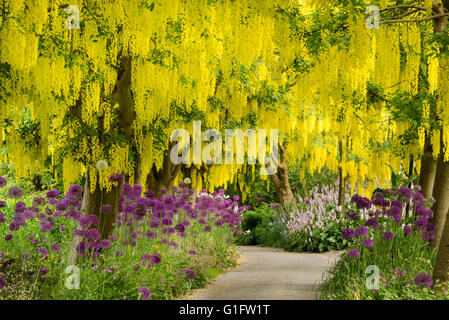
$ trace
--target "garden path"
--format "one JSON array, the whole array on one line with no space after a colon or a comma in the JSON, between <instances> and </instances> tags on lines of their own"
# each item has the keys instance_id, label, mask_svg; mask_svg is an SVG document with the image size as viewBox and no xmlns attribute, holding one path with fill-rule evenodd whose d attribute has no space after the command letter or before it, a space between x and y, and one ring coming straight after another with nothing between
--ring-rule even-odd
<instances>
[{"instance_id":1,"label":"garden path","mask_svg":"<svg viewBox=\"0 0 449 320\"><path fill-rule=\"evenodd\" d=\"M317 298L319 283L322 279L323 272L331 267L337 260L342 252L310 253L302 253L288 252L281 249L252 246L238 246L241 257L241 263L239 267L218 277L210 283L203 289L198 289L183 299L190 300L295 300L300 299L309 300Z\"/></svg>"}]
</instances>

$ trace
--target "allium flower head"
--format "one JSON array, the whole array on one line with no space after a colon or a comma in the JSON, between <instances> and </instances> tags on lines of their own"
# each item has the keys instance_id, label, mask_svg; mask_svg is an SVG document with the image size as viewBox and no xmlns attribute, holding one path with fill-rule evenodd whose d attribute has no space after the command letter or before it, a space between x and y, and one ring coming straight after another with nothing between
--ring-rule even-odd
<instances>
[{"instance_id":1,"label":"allium flower head","mask_svg":"<svg viewBox=\"0 0 449 320\"><path fill-rule=\"evenodd\" d=\"M78 197L82 195L83 190L81 186L77 185L71 185L69 188L68 194L72 196Z\"/></svg>"},{"instance_id":2,"label":"allium flower head","mask_svg":"<svg viewBox=\"0 0 449 320\"><path fill-rule=\"evenodd\" d=\"M345 239L350 239L354 238L355 234L355 231L351 228L349 227L342 230L342 237Z\"/></svg>"},{"instance_id":3,"label":"allium flower head","mask_svg":"<svg viewBox=\"0 0 449 320\"><path fill-rule=\"evenodd\" d=\"M6 178L5 178L2 176L0 176L0 188L2 188L6 186L7 182Z\"/></svg>"},{"instance_id":4,"label":"allium flower head","mask_svg":"<svg viewBox=\"0 0 449 320\"><path fill-rule=\"evenodd\" d=\"M54 198L60 197L59 196L60 194L58 190L55 189L48 191L46 194L47 199Z\"/></svg>"},{"instance_id":5,"label":"allium flower head","mask_svg":"<svg viewBox=\"0 0 449 320\"><path fill-rule=\"evenodd\" d=\"M376 218L372 218L368 219L365 223L365 226L374 228L375 230L378 226L378 222Z\"/></svg>"},{"instance_id":6,"label":"allium flower head","mask_svg":"<svg viewBox=\"0 0 449 320\"><path fill-rule=\"evenodd\" d=\"M404 234L405 236L409 235L412 231L411 227L408 225L404 225L403 230L404 230Z\"/></svg>"},{"instance_id":7,"label":"allium flower head","mask_svg":"<svg viewBox=\"0 0 449 320\"><path fill-rule=\"evenodd\" d=\"M384 232L382 238L383 240L387 240L389 241L393 240L393 233L389 231L385 231L387 232Z\"/></svg>"},{"instance_id":8,"label":"allium flower head","mask_svg":"<svg viewBox=\"0 0 449 320\"><path fill-rule=\"evenodd\" d=\"M359 226L356 228L355 235L358 236L364 236L368 235L368 231L367 227L363 226Z\"/></svg>"},{"instance_id":9,"label":"allium flower head","mask_svg":"<svg viewBox=\"0 0 449 320\"><path fill-rule=\"evenodd\" d=\"M14 186L8 189L8 197L11 199L17 199L22 197L23 193L22 189L21 188L17 186Z\"/></svg>"},{"instance_id":10,"label":"allium flower head","mask_svg":"<svg viewBox=\"0 0 449 320\"><path fill-rule=\"evenodd\" d=\"M362 244L364 245L362 246L369 247L374 247L374 240L370 238L366 238L367 239L364 239Z\"/></svg>"},{"instance_id":11,"label":"allium flower head","mask_svg":"<svg viewBox=\"0 0 449 320\"><path fill-rule=\"evenodd\" d=\"M50 248L52 251L56 252L60 251L61 247L59 244L55 243L51 245Z\"/></svg>"},{"instance_id":12,"label":"allium flower head","mask_svg":"<svg viewBox=\"0 0 449 320\"><path fill-rule=\"evenodd\" d=\"M139 289L139 293L141 293L141 298L144 300L146 300L150 298L151 296L151 294L148 288L144 287L140 287Z\"/></svg>"},{"instance_id":13,"label":"allium flower head","mask_svg":"<svg viewBox=\"0 0 449 320\"><path fill-rule=\"evenodd\" d=\"M410 188L406 187L400 187L397 192L397 195L400 197L404 198L405 200L409 200L411 196L411 192Z\"/></svg>"},{"instance_id":14,"label":"allium flower head","mask_svg":"<svg viewBox=\"0 0 449 320\"><path fill-rule=\"evenodd\" d=\"M352 258L358 258L360 256L360 252L356 249L353 249L349 251L348 256Z\"/></svg>"},{"instance_id":15,"label":"allium flower head","mask_svg":"<svg viewBox=\"0 0 449 320\"><path fill-rule=\"evenodd\" d=\"M426 287L431 287L433 284L433 280L431 276L430 275L423 272L420 272L414 279L414 284L419 287L421 288Z\"/></svg>"}]
</instances>

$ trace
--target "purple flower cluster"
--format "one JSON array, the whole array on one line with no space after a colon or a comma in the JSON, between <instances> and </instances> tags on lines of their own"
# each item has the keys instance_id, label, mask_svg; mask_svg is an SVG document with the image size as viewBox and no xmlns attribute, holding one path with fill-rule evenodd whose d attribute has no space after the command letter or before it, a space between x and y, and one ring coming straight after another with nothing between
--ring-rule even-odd
<instances>
[{"instance_id":1,"label":"purple flower cluster","mask_svg":"<svg viewBox=\"0 0 449 320\"><path fill-rule=\"evenodd\" d=\"M421 288L426 287L431 287L433 284L433 280L430 274L424 273L425 272L420 272L414 279L414 284L419 287Z\"/></svg>"}]
</instances>

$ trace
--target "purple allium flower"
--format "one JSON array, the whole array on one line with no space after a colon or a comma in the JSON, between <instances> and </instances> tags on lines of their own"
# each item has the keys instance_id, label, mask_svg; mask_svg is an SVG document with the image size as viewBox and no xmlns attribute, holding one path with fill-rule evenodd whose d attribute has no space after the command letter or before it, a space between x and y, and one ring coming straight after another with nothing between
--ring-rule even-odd
<instances>
[{"instance_id":1,"label":"purple allium flower","mask_svg":"<svg viewBox=\"0 0 449 320\"><path fill-rule=\"evenodd\" d=\"M360 252L356 249L353 249L349 251L348 256L352 258L358 258L360 256Z\"/></svg>"},{"instance_id":2,"label":"purple allium flower","mask_svg":"<svg viewBox=\"0 0 449 320\"><path fill-rule=\"evenodd\" d=\"M149 267L153 267L155 263L154 258L152 255L147 254L143 256L142 255L141 261L142 265Z\"/></svg>"},{"instance_id":3,"label":"purple allium flower","mask_svg":"<svg viewBox=\"0 0 449 320\"><path fill-rule=\"evenodd\" d=\"M55 206L57 210L63 211L67 210L67 209L69 206L69 201L65 198L64 198L55 204L57 205Z\"/></svg>"},{"instance_id":4,"label":"purple allium flower","mask_svg":"<svg viewBox=\"0 0 449 320\"><path fill-rule=\"evenodd\" d=\"M189 249L188 254L195 255L197 254L196 250L190 250Z\"/></svg>"},{"instance_id":5,"label":"purple allium flower","mask_svg":"<svg viewBox=\"0 0 449 320\"><path fill-rule=\"evenodd\" d=\"M84 216L80 218L79 223L82 228L87 228L91 223L91 219L89 217L85 216Z\"/></svg>"},{"instance_id":6,"label":"purple allium flower","mask_svg":"<svg viewBox=\"0 0 449 320\"><path fill-rule=\"evenodd\" d=\"M376 229L378 226L378 222L376 218L371 218L367 220L366 219L365 226L369 227L373 227L371 228Z\"/></svg>"},{"instance_id":7,"label":"purple allium flower","mask_svg":"<svg viewBox=\"0 0 449 320\"><path fill-rule=\"evenodd\" d=\"M435 235L435 227L432 223L428 222L423 229L421 235L422 239L426 240L430 240L434 239Z\"/></svg>"},{"instance_id":8,"label":"purple allium flower","mask_svg":"<svg viewBox=\"0 0 449 320\"><path fill-rule=\"evenodd\" d=\"M140 287L139 289L139 293L141 293L141 298L144 300L146 300L150 298L151 296L151 294L148 288L144 287Z\"/></svg>"},{"instance_id":9,"label":"purple allium flower","mask_svg":"<svg viewBox=\"0 0 449 320\"><path fill-rule=\"evenodd\" d=\"M346 212L346 216L351 220L360 220L361 217L360 216L356 211L352 210L349 210Z\"/></svg>"},{"instance_id":10,"label":"purple allium flower","mask_svg":"<svg viewBox=\"0 0 449 320\"><path fill-rule=\"evenodd\" d=\"M0 188L2 188L6 186L7 182L6 178L5 178L2 176L0 176Z\"/></svg>"},{"instance_id":11,"label":"purple allium flower","mask_svg":"<svg viewBox=\"0 0 449 320\"><path fill-rule=\"evenodd\" d=\"M409 235L412 231L411 227L408 225L404 225L403 230L404 230L404 234L405 236Z\"/></svg>"},{"instance_id":12,"label":"purple allium flower","mask_svg":"<svg viewBox=\"0 0 449 320\"><path fill-rule=\"evenodd\" d=\"M11 234L7 234L5 237L5 241L8 241L12 239L13 235Z\"/></svg>"},{"instance_id":13,"label":"purple allium flower","mask_svg":"<svg viewBox=\"0 0 449 320\"><path fill-rule=\"evenodd\" d=\"M0 223L5 223L6 221L6 219L3 213L1 211L0 214Z\"/></svg>"},{"instance_id":14,"label":"purple allium flower","mask_svg":"<svg viewBox=\"0 0 449 320\"><path fill-rule=\"evenodd\" d=\"M48 252L46 248L42 247L41 246L38 250L38 254L45 256L49 255L48 254Z\"/></svg>"},{"instance_id":15,"label":"purple allium flower","mask_svg":"<svg viewBox=\"0 0 449 320\"><path fill-rule=\"evenodd\" d=\"M427 209L422 206L418 204L416 207L416 211L415 211L418 216L427 216Z\"/></svg>"},{"instance_id":16,"label":"purple allium flower","mask_svg":"<svg viewBox=\"0 0 449 320\"><path fill-rule=\"evenodd\" d=\"M429 273L427 274L423 272L420 272L414 279L414 284L417 286L421 288L426 287L431 287L433 284L433 280Z\"/></svg>"},{"instance_id":17,"label":"purple allium flower","mask_svg":"<svg viewBox=\"0 0 449 320\"><path fill-rule=\"evenodd\" d=\"M92 224L92 225L97 226L98 226L98 217L96 215L92 214L88 216Z\"/></svg>"},{"instance_id":18,"label":"purple allium flower","mask_svg":"<svg viewBox=\"0 0 449 320\"><path fill-rule=\"evenodd\" d=\"M153 255L153 259L155 264L159 264L160 263L162 259L162 255L159 253L154 253Z\"/></svg>"},{"instance_id":19,"label":"purple allium flower","mask_svg":"<svg viewBox=\"0 0 449 320\"><path fill-rule=\"evenodd\" d=\"M0 208L6 207L6 202L4 201L0 201Z\"/></svg>"},{"instance_id":20,"label":"purple allium flower","mask_svg":"<svg viewBox=\"0 0 449 320\"><path fill-rule=\"evenodd\" d=\"M416 220L413 224L413 228L416 230L424 230L428 222L427 218L423 216L420 217L420 218Z\"/></svg>"},{"instance_id":21,"label":"purple allium flower","mask_svg":"<svg viewBox=\"0 0 449 320\"><path fill-rule=\"evenodd\" d=\"M356 203L357 208L362 209L367 209L371 208L372 205L370 200L368 198L362 197L358 197Z\"/></svg>"},{"instance_id":22,"label":"purple allium flower","mask_svg":"<svg viewBox=\"0 0 449 320\"><path fill-rule=\"evenodd\" d=\"M184 227L186 227L190 226L190 221L186 219L187 220L185 220L180 223L184 225Z\"/></svg>"},{"instance_id":23,"label":"purple allium flower","mask_svg":"<svg viewBox=\"0 0 449 320\"><path fill-rule=\"evenodd\" d=\"M357 201L359 197L357 194L354 194L351 198L350 202L355 204Z\"/></svg>"},{"instance_id":24,"label":"purple allium flower","mask_svg":"<svg viewBox=\"0 0 449 320\"><path fill-rule=\"evenodd\" d=\"M3 276L4 275L0 275L0 290L1 290L6 286L6 282Z\"/></svg>"},{"instance_id":25,"label":"purple allium flower","mask_svg":"<svg viewBox=\"0 0 449 320\"><path fill-rule=\"evenodd\" d=\"M85 232L85 235L87 239L96 241L100 239L100 234L98 230L96 229L90 229Z\"/></svg>"},{"instance_id":26,"label":"purple allium flower","mask_svg":"<svg viewBox=\"0 0 449 320\"><path fill-rule=\"evenodd\" d=\"M59 197L60 195L59 191L55 189L48 191L46 194L47 199L54 199Z\"/></svg>"},{"instance_id":27,"label":"purple allium flower","mask_svg":"<svg viewBox=\"0 0 449 320\"><path fill-rule=\"evenodd\" d=\"M355 234L355 231L351 228L349 227L342 230L342 237L345 239L350 239L354 238Z\"/></svg>"},{"instance_id":28,"label":"purple allium flower","mask_svg":"<svg viewBox=\"0 0 449 320\"><path fill-rule=\"evenodd\" d=\"M101 240L100 247L100 248L105 249L110 248L110 244L111 245L109 240L103 239L105 240Z\"/></svg>"},{"instance_id":29,"label":"purple allium flower","mask_svg":"<svg viewBox=\"0 0 449 320\"><path fill-rule=\"evenodd\" d=\"M48 273L48 268L40 268L39 270L39 274L42 275L47 275Z\"/></svg>"},{"instance_id":30,"label":"purple allium flower","mask_svg":"<svg viewBox=\"0 0 449 320\"><path fill-rule=\"evenodd\" d=\"M168 218L164 218L163 220L162 218L162 225L167 226L172 225L172 220Z\"/></svg>"},{"instance_id":31,"label":"purple allium flower","mask_svg":"<svg viewBox=\"0 0 449 320\"><path fill-rule=\"evenodd\" d=\"M359 226L356 228L355 235L358 236L364 236L368 235L368 231L367 227L363 226Z\"/></svg>"},{"instance_id":32,"label":"purple allium flower","mask_svg":"<svg viewBox=\"0 0 449 320\"><path fill-rule=\"evenodd\" d=\"M195 278L195 271L190 269L183 269L181 270L180 271L180 272L185 273L187 278L191 280Z\"/></svg>"},{"instance_id":33,"label":"purple allium flower","mask_svg":"<svg viewBox=\"0 0 449 320\"><path fill-rule=\"evenodd\" d=\"M83 190L81 186L77 185L71 185L69 188L68 194L72 195L73 196L78 197L82 195Z\"/></svg>"},{"instance_id":34,"label":"purple allium flower","mask_svg":"<svg viewBox=\"0 0 449 320\"><path fill-rule=\"evenodd\" d=\"M368 247L372 247L370 248L374 247L374 240L370 238L365 238L363 241L363 246Z\"/></svg>"},{"instance_id":35,"label":"purple allium flower","mask_svg":"<svg viewBox=\"0 0 449 320\"><path fill-rule=\"evenodd\" d=\"M204 232L210 232L211 230L211 226L207 225L204 227Z\"/></svg>"},{"instance_id":36,"label":"purple allium flower","mask_svg":"<svg viewBox=\"0 0 449 320\"><path fill-rule=\"evenodd\" d=\"M178 232L184 232L185 230L185 226L181 223L180 223L176 225L175 228Z\"/></svg>"},{"instance_id":37,"label":"purple allium flower","mask_svg":"<svg viewBox=\"0 0 449 320\"><path fill-rule=\"evenodd\" d=\"M411 192L410 188L406 187L400 187L397 192L397 195L400 197L404 198L405 200L409 200L411 196Z\"/></svg>"},{"instance_id":38,"label":"purple allium flower","mask_svg":"<svg viewBox=\"0 0 449 320\"><path fill-rule=\"evenodd\" d=\"M23 196L23 192L21 188L17 186L14 186L8 189L8 197L11 199L17 199Z\"/></svg>"},{"instance_id":39,"label":"purple allium flower","mask_svg":"<svg viewBox=\"0 0 449 320\"><path fill-rule=\"evenodd\" d=\"M403 206L401 201L399 200L394 200L392 201L391 202L391 207L396 207L400 209L398 210L402 210L402 208Z\"/></svg>"},{"instance_id":40,"label":"purple allium flower","mask_svg":"<svg viewBox=\"0 0 449 320\"><path fill-rule=\"evenodd\" d=\"M23 261L29 259L30 257L30 253L28 252L26 252L22 254L22 259Z\"/></svg>"},{"instance_id":41,"label":"purple allium flower","mask_svg":"<svg viewBox=\"0 0 449 320\"><path fill-rule=\"evenodd\" d=\"M20 201L18 202L17 202L14 208L14 212L17 213L22 213L27 207L25 203L26 202Z\"/></svg>"},{"instance_id":42,"label":"purple allium flower","mask_svg":"<svg viewBox=\"0 0 449 320\"><path fill-rule=\"evenodd\" d=\"M42 197L35 197L33 200L33 206L40 206L45 205L46 202L44 198Z\"/></svg>"},{"instance_id":43,"label":"purple allium flower","mask_svg":"<svg viewBox=\"0 0 449 320\"><path fill-rule=\"evenodd\" d=\"M387 232L384 232L382 238L383 240L387 240L389 241L393 240L393 233L389 231L385 231Z\"/></svg>"},{"instance_id":44,"label":"purple allium flower","mask_svg":"<svg viewBox=\"0 0 449 320\"><path fill-rule=\"evenodd\" d=\"M116 250L115 253L116 256L122 256L123 254L123 252L119 250Z\"/></svg>"},{"instance_id":45,"label":"purple allium flower","mask_svg":"<svg viewBox=\"0 0 449 320\"><path fill-rule=\"evenodd\" d=\"M124 178L122 174L116 173L112 174L109 178L109 182L116 182L120 183L123 182L123 178Z\"/></svg>"},{"instance_id":46,"label":"purple allium flower","mask_svg":"<svg viewBox=\"0 0 449 320\"><path fill-rule=\"evenodd\" d=\"M425 199L423 195L419 192L415 192L414 194L413 192L412 199L417 203L422 203Z\"/></svg>"},{"instance_id":47,"label":"purple allium flower","mask_svg":"<svg viewBox=\"0 0 449 320\"><path fill-rule=\"evenodd\" d=\"M60 251L61 247L59 244L55 243L51 245L50 248L52 251L56 252Z\"/></svg>"},{"instance_id":48,"label":"purple allium flower","mask_svg":"<svg viewBox=\"0 0 449 320\"><path fill-rule=\"evenodd\" d=\"M155 232L150 231L146 231L146 234L145 234L148 240L152 239L157 237L157 233Z\"/></svg>"},{"instance_id":49,"label":"purple allium flower","mask_svg":"<svg viewBox=\"0 0 449 320\"><path fill-rule=\"evenodd\" d=\"M78 245L76 249L77 252L81 255L85 255L86 253L86 245L85 241L81 241Z\"/></svg>"}]
</instances>

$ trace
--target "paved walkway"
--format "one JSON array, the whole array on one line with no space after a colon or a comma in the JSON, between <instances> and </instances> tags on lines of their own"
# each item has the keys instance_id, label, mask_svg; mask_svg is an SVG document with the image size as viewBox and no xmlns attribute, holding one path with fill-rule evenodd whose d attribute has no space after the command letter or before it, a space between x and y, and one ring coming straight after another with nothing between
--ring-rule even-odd
<instances>
[{"instance_id":1,"label":"paved walkway","mask_svg":"<svg viewBox=\"0 0 449 320\"><path fill-rule=\"evenodd\" d=\"M330 267L338 258L341 252L329 252L321 254L313 253L300 253L288 252L280 249L251 246L240 246L239 250L241 257L241 265L236 269L221 275L206 286L206 288L197 290L192 294L184 298L189 300L288 300L305 299L309 300L317 298L318 290L317 284L321 281L323 272Z\"/></svg>"}]
</instances>

